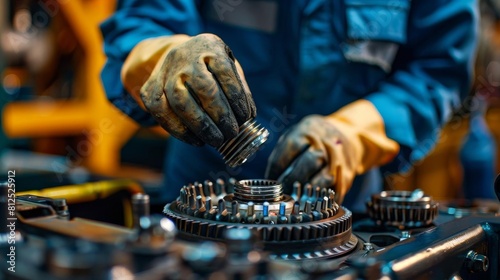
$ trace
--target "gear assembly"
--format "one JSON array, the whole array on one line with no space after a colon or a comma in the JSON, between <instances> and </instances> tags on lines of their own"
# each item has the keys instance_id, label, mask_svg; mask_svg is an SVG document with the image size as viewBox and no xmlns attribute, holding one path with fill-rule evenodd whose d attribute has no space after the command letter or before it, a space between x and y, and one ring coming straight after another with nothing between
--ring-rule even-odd
<instances>
[{"instance_id":1,"label":"gear assembly","mask_svg":"<svg viewBox=\"0 0 500 280\"><path fill-rule=\"evenodd\" d=\"M499 261L498 239L500 235L500 203L462 205L450 202L438 203L418 189L414 191L386 191L374 195L366 202L366 212L354 215L346 208L337 204L333 190L296 182L290 195L284 194L282 185L276 181L260 179L226 181L219 179L214 182L208 181L190 183L181 188L179 197L173 202L165 205L162 214L150 212L150 199L147 194L137 193L132 196L133 228L79 218L71 219L65 199L52 199L35 195L21 195L16 198L16 255L21 256L32 255L16 261L16 279L33 279L41 276L52 279L212 279L254 279L258 278L283 279L384 279L498 279ZM7 206L7 184L2 184L2 206ZM14 279L8 270L8 263L3 263L2 274L5 279ZM500 175L495 184L496 193L500 196ZM10 233L4 232L1 239L5 241Z\"/></svg>"}]
</instances>

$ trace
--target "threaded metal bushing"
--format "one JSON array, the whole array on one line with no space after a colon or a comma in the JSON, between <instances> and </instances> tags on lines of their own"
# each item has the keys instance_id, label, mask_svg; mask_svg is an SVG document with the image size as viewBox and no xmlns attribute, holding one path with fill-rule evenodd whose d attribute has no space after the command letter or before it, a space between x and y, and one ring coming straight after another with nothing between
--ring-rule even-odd
<instances>
[{"instance_id":1,"label":"threaded metal bushing","mask_svg":"<svg viewBox=\"0 0 500 280\"><path fill-rule=\"evenodd\" d=\"M238 135L222 144L218 149L226 164L231 167L235 167L242 164L259 149L261 145L267 141L269 134L268 130L252 119L247 121L242 125L240 126Z\"/></svg>"},{"instance_id":2,"label":"threaded metal bushing","mask_svg":"<svg viewBox=\"0 0 500 280\"><path fill-rule=\"evenodd\" d=\"M281 184L276 181L272 180L242 180L235 183L234 188L234 198L244 201L281 201L283 194L283 188Z\"/></svg>"}]
</instances>

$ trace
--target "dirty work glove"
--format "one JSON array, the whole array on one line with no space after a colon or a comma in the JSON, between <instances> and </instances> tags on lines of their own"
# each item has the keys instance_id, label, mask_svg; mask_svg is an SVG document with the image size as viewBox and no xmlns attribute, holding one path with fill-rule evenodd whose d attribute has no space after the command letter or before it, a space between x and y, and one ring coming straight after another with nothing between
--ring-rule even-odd
<instances>
[{"instance_id":1,"label":"dirty work glove","mask_svg":"<svg viewBox=\"0 0 500 280\"><path fill-rule=\"evenodd\" d=\"M335 113L328 116L312 115L306 117L280 137L276 146L269 158L266 173L266 178L282 180L287 187L294 181L325 187L333 188L336 192L338 202L341 202L350 187L355 176L375 167L389 162L399 152L399 145L385 135L384 125L382 118L370 101L360 100L344 107Z\"/></svg>"},{"instance_id":2,"label":"dirty work glove","mask_svg":"<svg viewBox=\"0 0 500 280\"><path fill-rule=\"evenodd\" d=\"M125 87L142 106L146 110L154 117L159 124L173 136L188 143L199 146L205 143L218 148L226 140L236 137L240 125L256 115L256 108L243 74L242 68L235 59L230 49L220 38L212 34L201 34L194 37L183 35L174 35L144 40L137 45L128 56L122 68L122 80Z\"/></svg>"}]
</instances>

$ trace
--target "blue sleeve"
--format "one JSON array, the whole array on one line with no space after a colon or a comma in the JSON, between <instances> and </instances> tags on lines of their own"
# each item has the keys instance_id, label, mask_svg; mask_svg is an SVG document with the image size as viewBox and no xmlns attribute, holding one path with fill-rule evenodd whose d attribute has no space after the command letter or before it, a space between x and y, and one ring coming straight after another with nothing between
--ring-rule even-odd
<instances>
[{"instance_id":1,"label":"blue sleeve","mask_svg":"<svg viewBox=\"0 0 500 280\"><path fill-rule=\"evenodd\" d=\"M121 81L120 72L125 59L134 46L144 39L161 36L176 34L182 34L195 35L200 33L202 23L198 11L198 1L188 1L178 0L174 1L158 0L123 0L118 2L117 11L100 26L104 39L104 49L107 59L101 74L103 85L107 96L111 103L142 125L155 125L154 119L138 105L132 97L126 92Z\"/></svg>"},{"instance_id":2,"label":"blue sleeve","mask_svg":"<svg viewBox=\"0 0 500 280\"><path fill-rule=\"evenodd\" d=\"M413 1L408 21L407 42L401 46L393 66L393 71L389 78L382 83L375 92L366 98L373 103L380 113L385 123L386 132L388 137L398 142L401 147L400 153L393 162L382 168L382 172L403 172L408 171L412 164L421 159L430 152L438 139L441 127L449 120L454 109L460 106L461 99L468 94L471 82L478 28L478 12L475 0L432 0L428 1Z\"/></svg>"}]
</instances>

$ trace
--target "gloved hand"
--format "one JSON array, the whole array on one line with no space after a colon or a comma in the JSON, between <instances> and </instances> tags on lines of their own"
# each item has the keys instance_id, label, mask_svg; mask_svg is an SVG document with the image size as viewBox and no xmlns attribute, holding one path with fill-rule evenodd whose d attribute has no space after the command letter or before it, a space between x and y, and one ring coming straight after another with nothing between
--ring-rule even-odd
<instances>
[{"instance_id":1,"label":"gloved hand","mask_svg":"<svg viewBox=\"0 0 500 280\"><path fill-rule=\"evenodd\" d=\"M388 162L399 152L399 145L385 135L383 120L375 107L369 101L359 100L328 116L312 115L306 117L280 137L276 146L269 158L266 173L266 177L270 179L278 179L286 182L288 187L295 181L325 187L334 188L340 204L351 185L355 175L363 173L371 168Z\"/></svg>"},{"instance_id":2,"label":"gloved hand","mask_svg":"<svg viewBox=\"0 0 500 280\"><path fill-rule=\"evenodd\" d=\"M240 125L256 115L256 108L241 67L235 59L231 51L220 38L212 34L202 34L194 37L189 37L185 35L177 35L148 39L138 44L128 56L122 68L122 80L125 87L146 110L156 119L159 124L173 136L188 143L195 145L201 145L205 143L218 148L225 140L233 138L237 135Z\"/></svg>"}]
</instances>

